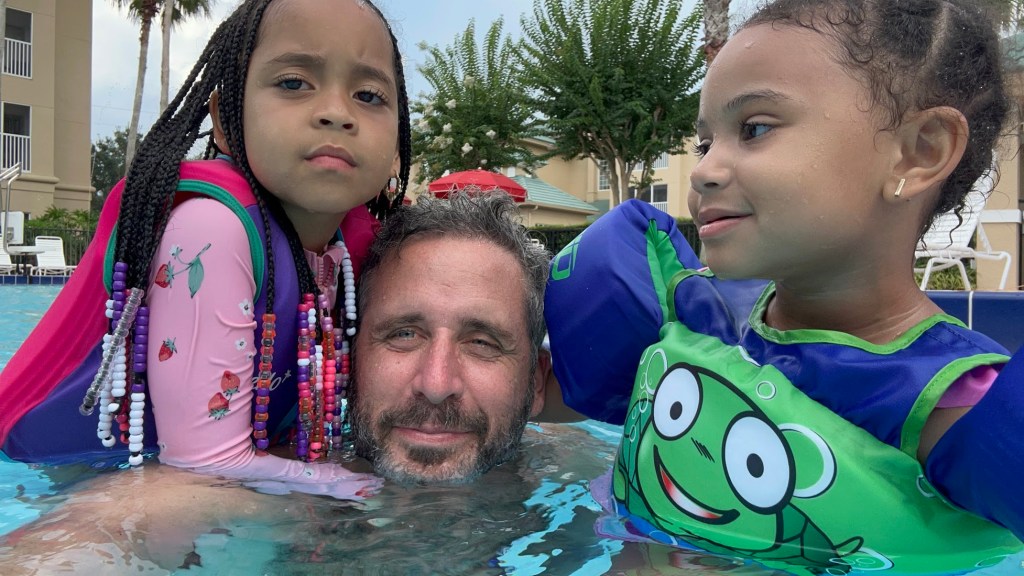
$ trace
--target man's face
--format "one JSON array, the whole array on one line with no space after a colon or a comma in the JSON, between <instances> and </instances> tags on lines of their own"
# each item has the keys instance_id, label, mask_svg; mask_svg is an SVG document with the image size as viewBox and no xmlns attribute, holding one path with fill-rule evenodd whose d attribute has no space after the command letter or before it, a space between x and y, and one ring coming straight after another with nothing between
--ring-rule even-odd
<instances>
[{"instance_id":1,"label":"man's face","mask_svg":"<svg viewBox=\"0 0 1024 576\"><path fill-rule=\"evenodd\" d=\"M360 330L356 338L355 395L352 416L358 453L374 462L375 470L385 477L404 482L466 482L514 455L527 419L543 408L543 388L537 368L530 363L531 345L526 326L523 273L512 255L486 240L427 237L404 245L397 256L382 262L373 279L371 302L366 302Z\"/></svg>"}]
</instances>

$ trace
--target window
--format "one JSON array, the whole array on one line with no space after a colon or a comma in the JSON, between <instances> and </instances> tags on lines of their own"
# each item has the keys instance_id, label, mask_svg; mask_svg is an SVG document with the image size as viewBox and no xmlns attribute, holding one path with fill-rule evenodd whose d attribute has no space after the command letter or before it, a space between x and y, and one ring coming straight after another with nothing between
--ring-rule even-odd
<instances>
[{"instance_id":1,"label":"window","mask_svg":"<svg viewBox=\"0 0 1024 576\"><path fill-rule=\"evenodd\" d=\"M9 103L3 103L2 141L3 153L2 163L4 168L9 167L20 161L23 171L31 171L31 134L30 130L31 124L31 107Z\"/></svg>"},{"instance_id":2,"label":"window","mask_svg":"<svg viewBox=\"0 0 1024 576\"><path fill-rule=\"evenodd\" d=\"M641 190L637 196L638 199L651 203L662 203L667 202L667 192L668 188L667 184L656 184L648 188Z\"/></svg>"},{"instance_id":3,"label":"window","mask_svg":"<svg viewBox=\"0 0 1024 576\"><path fill-rule=\"evenodd\" d=\"M657 169L668 168L669 162L669 153L664 153L657 159L656 159L652 166L653 169ZM641 162L635 166L634 171L642 171L645 165Z\"/></svg>"},{"instance_id":4,"label":"window","mask_svg":"<svg viewBox=\"0 0 1024 576\"><path fill-rule=\"evenodd\" d=\"M11 75L32 78L32 14L14 9L8 8L6 12L3 72Z\"/></svg>"},{"instance_id":5,"label":"window","mask_svg":"<svg viewBox=\"0 0 1024 576\"><path fill-rule=\"evenodd\" d=\"M598 173L598 190L610 190L610 178L607 161L602 160L598 162L599 175Z\"/></svg>"}]
</instances>

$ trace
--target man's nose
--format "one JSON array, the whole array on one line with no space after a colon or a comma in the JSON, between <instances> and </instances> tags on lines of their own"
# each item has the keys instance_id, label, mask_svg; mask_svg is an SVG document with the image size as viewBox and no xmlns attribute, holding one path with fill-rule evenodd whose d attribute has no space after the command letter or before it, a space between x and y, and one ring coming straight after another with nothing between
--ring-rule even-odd
<instances>
[{"instance_id":1,"label":"man's nose","mask_svg":"<svg viewBox=\"0 0 1024 576\"><path fill-rule=\"evenodd\" d=\"M451 397L458 398L463 394L464 386L461 371L461 366L458 356L458 344L446 338L434 338L424 352L420 372L414 380L414 392L422 395L434 404L440 404Z\"/></svg>"}]
</instances>

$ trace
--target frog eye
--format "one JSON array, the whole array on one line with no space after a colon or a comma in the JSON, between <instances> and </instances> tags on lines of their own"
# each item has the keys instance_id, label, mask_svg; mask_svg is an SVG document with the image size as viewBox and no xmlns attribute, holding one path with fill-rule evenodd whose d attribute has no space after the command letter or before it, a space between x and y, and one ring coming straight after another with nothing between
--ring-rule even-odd
<instances>
[{"instance_id":1,"label":"frog eye","mask_svg":"<svg viewBox=\"0 0 1024 576\"><path fill-rule=\"evenodd\" d=\"M725 469L728 480L738 498L754 510L763 513L774 513L787 503L792 492L794 483L792 458L778 430L762 418L747 413L741 415L730 424L726 432L723 449Z\"/></svg>"},{"instance_id":2,"label":"frog eye","mask_svg":"<svg viewBox=\"0 0 1024 576\"><path fill-rule=\"evenodd\" d=\"M695 421L701 405L702 393L699 382L693 373L685 368L674 368L664 375L658 386L655 394L653 410L653 417L655 428L659 435L667 439L673 439L683 435L690 429Z\"/></svg>"}]
</instances>

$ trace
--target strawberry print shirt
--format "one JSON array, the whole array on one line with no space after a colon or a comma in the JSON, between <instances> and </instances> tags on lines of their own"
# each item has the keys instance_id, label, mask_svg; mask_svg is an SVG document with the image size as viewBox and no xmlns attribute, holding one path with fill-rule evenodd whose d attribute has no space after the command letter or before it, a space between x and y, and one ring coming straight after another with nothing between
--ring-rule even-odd
<instances>
[{"instance_id":1,"label":"strawberry print shirt","mask_svg":"<svg viewBox=\"0 0 1024 576\"><path fill-rule=\"evenodd\" d=\"M148 295L150 307L150 342L148 356L148 385L159 441L160 459L163 463L204 473L242 479L324 483L352 474L342 467L331 463L310 464L257 451L252 441L253 357L257 352L254 339L256 324L252 300L256 289L247 235L236 214L216 200L197 198L182 203L173 210L152 266ZM322 256L308 251L307 258L321 289L333 305L342 249L331 245ZM287 373L278 385L295 387L295 377ZM349 248L364 251L367 246Z\"/></svg>"}]
</instances>

